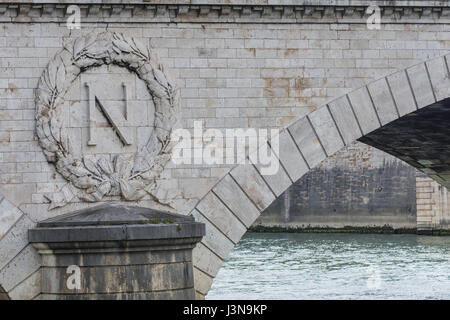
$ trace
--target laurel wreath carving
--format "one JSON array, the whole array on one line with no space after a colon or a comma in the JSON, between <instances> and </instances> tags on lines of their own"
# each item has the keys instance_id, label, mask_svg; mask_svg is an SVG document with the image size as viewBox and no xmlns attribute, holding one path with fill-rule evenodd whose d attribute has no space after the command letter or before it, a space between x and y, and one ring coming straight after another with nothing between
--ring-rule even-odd
<instances>
[{"instance_id":1,"label":"laurel wreath carving","mask_svg":"<svg viewBox=\"0 0 450 320\"><path fill-rule=\"evenodd\" d=\"M55 164L56 170L77 189L79 199L90 202L100 201L106 195L120 195L126 200L134 201L142 198L147 194L152 194L156 180L170 159L173 146L170 139L171 133L177 122L178 94L166 75L163 67L147 46L141 44L133 38L129 38L119 33L104 32L99 34L91 34L77 39L63 48L50 62L40 78L36 92L36 131L39 142L48 161ZM73 152L70 140L62 122L62 107L64 96L77 77L84 71L104 64L124 67L133 72L145 83L155 105L155 118L154 129L147 143L132 156L117 155L113 160L107 156L83 156L77 158Z\"/></svg>"}]
</instances>

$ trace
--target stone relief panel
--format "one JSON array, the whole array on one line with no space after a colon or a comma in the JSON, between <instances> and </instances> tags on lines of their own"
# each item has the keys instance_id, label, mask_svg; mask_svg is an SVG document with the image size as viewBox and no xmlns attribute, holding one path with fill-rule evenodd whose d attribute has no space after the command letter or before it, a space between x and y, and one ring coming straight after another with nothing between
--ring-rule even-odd
<instances>
[{"instance_id":1,"label":"stone relief panel","mask_svg":"<svg viewBox=\"0 0 450 320\"><path fill-rule=\"evenodd\" d=\"M113 65L104 65L100 67L95 67L84 72L75 80L65 97L64 110L64 117L69 137L76 155L81 157L85 154L133 154L144 147L148 138L152 132L155 119L155 109L152 97L143 81L127 69Z\"/></svg>"},{"instance_id":2,"label":"stone relief panel","mask_svg":"<svg viewBox=\"0 0 450 320\"><path fill-rule=\"evenodd\" d=\"M63 48L50 62L40 78L36 92L36 132L47 161L54 164L56 169L68 182L60 191L48 196L51 204L49 209L62 206L76 199L88 202L99 202L105 197L133 201L139 200L149 195L155 199L158 189L157 180L170 159L174 144L170 139L172 130L177 126L178 98L177 91L167 77L162 66L150 50L136 40L117 33L104 32L99 34L91 34L77 39Z\"/></svg>"}]
</instances>

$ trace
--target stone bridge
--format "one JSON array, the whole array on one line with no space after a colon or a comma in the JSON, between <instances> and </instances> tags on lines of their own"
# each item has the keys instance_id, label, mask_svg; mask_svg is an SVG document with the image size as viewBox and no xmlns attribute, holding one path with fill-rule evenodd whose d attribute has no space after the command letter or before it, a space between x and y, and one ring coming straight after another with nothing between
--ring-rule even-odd
<instances>
[{"instance_id":1,"label":"stone bridge","mask_svg":"<svg viewBox=\"0 0 450 320\"><path fill-rule=\"evenodd\" d=\"M253 0L250 5L235 1L168 1L164 4L155 4L150 1L78 1L81 15L81 29L69 29L67 25L69 1L35 1L0 2L0 298L23 299L40 298L40 257L28 242L27 231L42 220L108 201L124 201L118 194L108 194L93 203L67 196L67 182L38 143L35 96L41 75L61 48L85 35L116 32L150 45L179 89L181 126L192 131L195 120L201 120L204 128L280 128L278 157L282 166L275 175L261 175L261 166L250 164L237 165L167 164L150 195L133 201L133 194L125 194L128 203L191 214L207 226L207 234L194 250L194 272L197 297L201 299L206 295L223 261L251 224L283 191L326 158L357 140L387 152L415 167L446 188L450 185L449 131L450 89L448 49L450 45L450 8L446 1L388 1L307 0L289 1ZM72 141L75 149L87 152L88 98L79 86L65 96ZM81 77L93 83L107 84L102 90L113 96L115 91L106 89L122 71L103 66ZM131 74L126 85L137 102L151 99L137 78ZM381 11L380 28L368 28L366 9L370 5L378 5ZM98 144L98 153L120 153L121 141L110 139L106 148ZM49 200L55 201L57 195L65 197L66 205L49 208ZM138 122L140 115L130 101L128 113ZM428 228L434 220L426 218L422 223ZM139 135L146 133L138 129L135 138L139 145Z\"/></svg>"}]
</instances>

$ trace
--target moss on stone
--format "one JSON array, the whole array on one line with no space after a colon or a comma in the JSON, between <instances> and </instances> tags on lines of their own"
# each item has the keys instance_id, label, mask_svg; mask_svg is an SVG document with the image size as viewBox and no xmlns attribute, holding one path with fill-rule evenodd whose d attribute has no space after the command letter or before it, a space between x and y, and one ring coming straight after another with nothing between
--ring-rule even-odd
<instances>
[{"instance_id":1,"label":"moss on stone","mask_svg":"<svg viewBox=\"0 0 450 320\"><path fill-rule=\"evenodd\" d=\"M292 233L350 233L381 234L417 234L417 229L413 228L405 228L395 229L389 226L377 227L352 227L348 226L341 228L332 228L326 227L322 228L310 227L291 227L273 226L269 227L260 225L258 226L253 226L249 228L248 232L268 232L277 233L281 232ZM450 231L446 233L450 235ZM444 233L439 234L444 236Z\"/></svg>"}]
</instances>

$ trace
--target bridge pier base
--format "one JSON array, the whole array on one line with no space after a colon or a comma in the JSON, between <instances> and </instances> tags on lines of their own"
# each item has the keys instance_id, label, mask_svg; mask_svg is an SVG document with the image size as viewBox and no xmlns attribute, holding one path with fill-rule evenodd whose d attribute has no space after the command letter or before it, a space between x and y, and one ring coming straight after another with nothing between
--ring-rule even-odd
<instances>
[{"instance_id":1,"label":"bridge pier base","mask_svg":"<svg viewBox=\"0 0 450 320\"><path fill-rule=\"evenodd\" d=\"M41 294L37 299L56 299L60 300L77 299L195 299L192 258L192 250L205 233L205 225L197 222L191 217L156 211L144 208L115 205L104 205L86 210L61 216L41 222L36 228L29 231L30 241L39 252L42 258L41 275Z\"/></svg>"},{"instance_id":2,"label":"bridge pier base","mask_svg":"<svg viewBox=\"0 0 450 320\"><path fill-rule=\"evenodd\" d=\"M450 193L447 189L428 177L421 173L416 178L417 230L418 234L437 234L450 234Z\"/></svg>"},{"instance_id":3,"label":"bridge pier base","mask_svg":"<svg viewBox=\"0 0 450 320\"><path fill-rule=\"evenodd\" d=\"M0 300L9 300L9 298L7 294L1 286L0 287Z\"/></svg>"}]
</instances>

